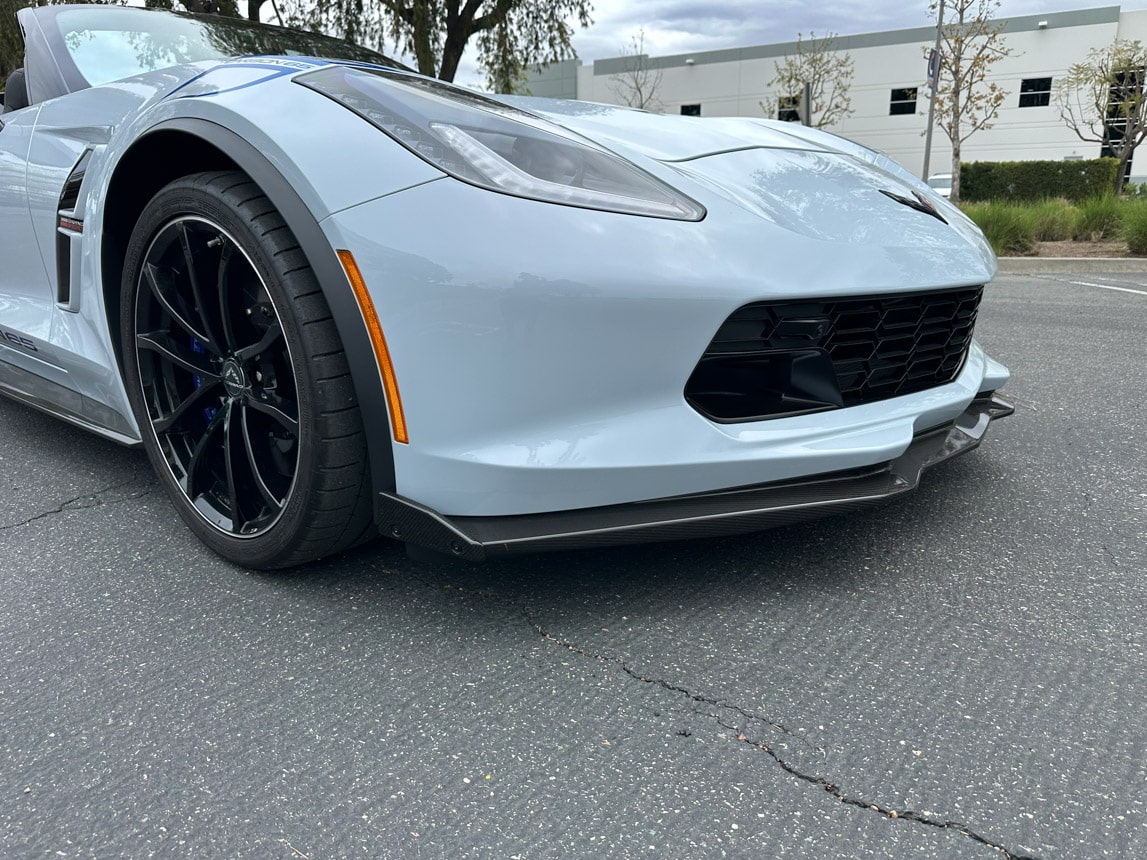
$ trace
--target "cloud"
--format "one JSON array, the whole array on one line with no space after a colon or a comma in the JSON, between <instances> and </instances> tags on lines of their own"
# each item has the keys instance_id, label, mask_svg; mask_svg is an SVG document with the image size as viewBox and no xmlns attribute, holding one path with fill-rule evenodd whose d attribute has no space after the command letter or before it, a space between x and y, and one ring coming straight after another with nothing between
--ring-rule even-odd
<instances>
[{"instance_id":1,"label":"cloud","mask_svg":"<svg viewBox=\"0 0 1147 860\"><path fill-rule=\"evenodd\" d=\"M864 2L833 0L815 4L792 0L634 0L594 0L594 26L577 32L572 42L583 62L622 55L629 38L644 27L646 52L654 56L794 41L798 35L811 33L847 35L931 26L935 20L925 1L907 6L900 0L871 0ZM1004 0L996 17L1011 17L1102 6L1110 3L1081 3L1077 0ZM1147 7L1147 0L1131 0L1120 5L1124 11Z\"/></svg>"},{"instance_id":2,"label":"cloud","mask_svg":"<svg viewBox=\"0 0 1147 860\"><path fill-rule=\"evenodd\" d=\"M646 54L660 56L794 41L800 33L849 35L930 26L935 22L925 0L905 7L902 0L829 0L814 4L799 0L594 0L593 25L585 30L577 30L572 41L582 63L624 55L631 37L644 28ZM1077 0L1004 0L996 17L1012 17L1110 5L1102 2L1082 3ZM465 56L456 81L464 85L482 87L484 79L478 70L473 48ZM1146 8L1147 0L1131 0L1120 5L1123 11Z\"/></svg>"}]
</instances>

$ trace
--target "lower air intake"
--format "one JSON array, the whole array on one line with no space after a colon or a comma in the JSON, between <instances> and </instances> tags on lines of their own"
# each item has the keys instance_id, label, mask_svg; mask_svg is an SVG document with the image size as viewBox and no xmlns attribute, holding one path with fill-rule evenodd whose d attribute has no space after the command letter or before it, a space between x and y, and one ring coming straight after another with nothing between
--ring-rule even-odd
<instances>
[{"instance_id":1,"label":"lower air intake","mask_svg":"<svg viewBox=\"0 0 1147 860\"><path fill-rule=\"evenodd\" d=\"M858 405L925 390L952 381L960 372L970 347L982 286L953 290L808 301L757 302L740 308L721 326L684 388L687 401L704 416L723 422L749 421Z\"/></svg>"}]
</instances>

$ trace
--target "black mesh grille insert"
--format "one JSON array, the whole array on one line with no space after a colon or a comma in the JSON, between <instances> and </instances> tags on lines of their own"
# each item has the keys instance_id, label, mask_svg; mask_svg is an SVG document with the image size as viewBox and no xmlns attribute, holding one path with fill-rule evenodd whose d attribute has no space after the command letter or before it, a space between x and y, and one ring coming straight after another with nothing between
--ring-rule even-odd
<instances>
[{"instance_id":1,"label":"black mesh grille insert","mask_svg":"<svg viewBox=\"0 0 1147 860\"><path fill-rule=\"evenodd\" d=\"M742 421L863 404L926 389L951 382L961 370L971 342L982 286L965 289L812 301L758 302L740 308L721 326L686 385L685 397L699 412L718 421Z\"/></svg>"}]
</instances>

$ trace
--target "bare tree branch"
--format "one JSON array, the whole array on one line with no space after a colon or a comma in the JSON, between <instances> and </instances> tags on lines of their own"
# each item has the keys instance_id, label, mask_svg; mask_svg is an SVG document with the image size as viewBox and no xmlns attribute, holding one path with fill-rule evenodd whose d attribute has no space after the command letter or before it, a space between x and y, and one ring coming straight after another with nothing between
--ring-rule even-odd
<instances>
[{"instance_id":1,"label":"bare tree branch","mask_svg":"<svg viewBox=\"0 0 1147 860\"><path fill-rule=\"evenodd\" d=\"M626 69L619 74L610 77L609 87L616 97L630 107L652 111L660 111L662 106L658 98L662 77L662 70L652 68L649 58L644 49L644 28L637 33L631 36L628 44L622 48Z\"/></svg>"},{"instance_id":2,"label":"bare tree branch","mask_svg":"<svg viewBox=\"0 0 1147 860\"><path fill-rule=\"evenodd\" d=\"M991 127L1008 92L988 80L993 64L1014 52L1005 45L1002 33L1003 25L995 22L994 17L1000 6L999 0L949 0L942 31L939 82L933 97L935 101L936 122L952 144L952 182L950 200L959 201L961 144L976 132ZM933 12L938 4L932 3Z\"/></svg>"}]
</instances>

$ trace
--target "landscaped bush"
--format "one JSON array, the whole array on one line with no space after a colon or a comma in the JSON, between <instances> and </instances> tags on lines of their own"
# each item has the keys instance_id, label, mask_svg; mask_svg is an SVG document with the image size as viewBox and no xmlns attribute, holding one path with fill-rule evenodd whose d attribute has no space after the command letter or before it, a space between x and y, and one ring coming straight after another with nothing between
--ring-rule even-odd
<instances>
[{"instance_id":1,"label":"landscaped bush","mask_svg":"<svg viewBox=\"0 0 1147 860\"><path fill-rule=\"evenodd\" d=\"M1071 201L1080 201L1112 192L1119 162L1112 158L1074 161L971 162L961 164L961 199L969 202L993 200L1016 202L1061 198Z\"/></svg>"},{"instance_id":2,"label":"landscaped bush","mask_svg":"<svg viewBox=\"0 0 1147 860\"><path fill-rule=\"evenodd\" d=\"M1077 208L1065 200L1050 200L1031 205L1035 241L1064 241L1070 239L1078 216Z\"/></svg>"},{"instance_id":3,"label":"landscaped bush","mask_svg":"<svg viewBox=\"0 0 1147 860\"><path fill-rule=\"evenodd\" d=\"M1096 241L1113 238L1118 234L1123 211L1129 204L1110 196L1102 196L1083 201L1079 206L1076 221L1072 231L1072 238L1078 241Z\"/></svg>"},{"instance_id":4,"label":"landscaped bush","mask_svg":"<svg viewBox=\"0 0 1147 860\"><path fill-rule=\"evenodd\" d=\"M1127 243L1131 254L1139 256L1147 255L1147 202L1134 201L1125 204L1121 224L1121 235Z\"/></svg>"},{"instance_id":5,"label":"landscaped bush","mask_svg":"<svg viewBox=\"0 0 1147 860\"><path fill-rule=\"evenodd\" d=\"M1132 256L1147 256L1147 198L1123 199L1105 196L1085 201L1077 206L1064 201L1047 201L1036 204L1016 204L1004 202L962 203L961 208L982 230L998 256L1020 256L1038 253L1037 242L1073 240L1084 242L1124 240Z\"/></svg>"},{"instance_id":6,"label":"landscaped bush","mask_svg":"<svg viewBox=\"0 0 1147 860\"><path fill-rule=\"evenodd\" d=\"M963 207L964 211L980 228L998 256L1012 256L1032 254L1035 250L1036 238L1036 221L1030 207L993 202L969 204Z\"/></svg>"}]
</instances>

